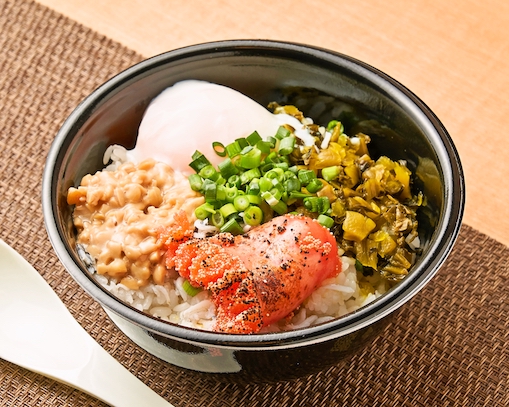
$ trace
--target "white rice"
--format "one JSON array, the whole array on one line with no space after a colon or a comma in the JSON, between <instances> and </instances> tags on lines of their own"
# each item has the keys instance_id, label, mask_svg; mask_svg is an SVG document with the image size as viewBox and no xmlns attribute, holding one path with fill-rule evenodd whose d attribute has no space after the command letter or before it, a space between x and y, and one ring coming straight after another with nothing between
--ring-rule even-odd
<instances>
[{"instance_id":1,"label":"white rice","mask_svg":"<svg viewBox=\"0 0 509 407\"><path fill-rule=\"evenodd\" d=\"M94 273L94 277L105 289L124 302L139 310L166 321L184 326L207 330L212 330L215 322L215 307L208 292L203 291L193 297L187 294L182 287L184 279L179 276L163 285L150 284L137 290L132 290L108 277ZM359 285L353 259L343 256L342 261L343 270L335 277L327 279L308 297L290 320L264 328L261 332L272 332L302 328L326 322L353 312L383 294L387 290L385 285L382 281L374 288L373 292L363 293Z\"/></svg>"}]
</instances>

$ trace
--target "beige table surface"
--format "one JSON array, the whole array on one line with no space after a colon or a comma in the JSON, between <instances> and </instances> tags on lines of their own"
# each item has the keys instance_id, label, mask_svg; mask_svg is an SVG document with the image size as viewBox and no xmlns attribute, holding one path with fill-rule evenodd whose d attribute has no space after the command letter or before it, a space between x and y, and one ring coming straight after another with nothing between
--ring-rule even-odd
<instances>
[{"instance_id":1,"label":"beige table surface","mask_svg":"<svg viewBox=\"0 0 509 407\"><path fill-rule=\"evenodd\" d=\"M509 126L509 2L505 0L416 0L366 0L362 1L314 0L241 1L237 0L180 1L170 0L38 0L43 4L148 57L183 46L216 40L233 39L266 39L295 41L323 47L347 54L377 67L410 88L436 113L450 133L462 159L467 184L467 201L464 222L469 225L509 246L509 191L506 180L509 169L509 146L507 133Z\"/></svg>"}]
</instances>

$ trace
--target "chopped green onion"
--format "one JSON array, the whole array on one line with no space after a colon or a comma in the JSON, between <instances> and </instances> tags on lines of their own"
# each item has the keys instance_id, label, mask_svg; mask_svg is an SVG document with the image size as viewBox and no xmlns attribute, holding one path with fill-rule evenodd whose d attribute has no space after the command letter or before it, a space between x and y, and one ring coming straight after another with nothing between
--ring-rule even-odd
<instances>
[{"instance_id":1,"label":"chopped green onion","mask_svg":"<svg viewBox=\"0 0 509 407\"><path fill-rule=\"evenodd\" d=\"M248 183L253 179L255 178L259 178L261 175L260 170L256 167L255 167L241 174L240 175L240 179L241 185L244 185Z\"/></svg>"},{"instance_id":2,"label":"chopped green onion","mask_svg":"<svg viewBox=\"0 0 509 407\"><path fill-rule=\"evenodd\" d=\"M255 131L252 133L247 137L246 136L246 141L250 144L248 145L254 146L260 141L262 141L262 139L258 133L259 132Z\"/></svg>"},{"instance_id":3,"label":"chopped green onion","mask_svg":"<svg viewBox=\"0 0 509 407\"><path fill-rule=\"evenodd\" d=\"M250 146L245 148L242 152L239 160L238 165L243 168L248 169L258 168L261 162L261 151L257 148ZM250 149L246 151L249 147Z\"/></svg>"},{"instance_id":4,"label":"chopped green onion","mask_svg":"<svg viewBox=\"0 0 509 407\"><path fill-rule=\"evenodd\" d=\"M261 196L271 207L276 205L279 201L278 199L273 196L271 192L267 191L263 191L265 192L262 192Z\"/></svg>"},{"instance_id":5,"label":"chopped green onion","mask_svg":"<svg viewBox=\"0 0 509 407\"><path fill-rule=\"evenodd\" d=\"M235 175L239 173L239 170L234 166L229 157L227 157L227 158L218 164L218 168L222 176L227 180L230 176Z\"/></svg>"},{"instance_id":6,"label":"chopped green onion","mask_svg":"<svg viewBox=\"0 0 509 407\"><path fill-rule=\"evenodd\" d=\"M312 180L307 184L306 189L311 193L315 193L322 189L323 188L323 184L322 183L319 179L316 178Z\"/></svg>"},{"instance_id":7,"label":"chopped green onion","mask_svg":"<svg viewBox=\"0 0 509 407\"><path fill-rule=\"evenodd\" d=\"M189 165L190 167L198 173L201 169L209 165L211 165L210 161L202 154L197 151L193 154L193 160Z\"/></svg>"},{"instance_id":8,"label":"chopped green onion","mask_svg":"<svg viewBox=\"0 0 509 407\"><path fill-rule=\"evenodd\" d=\"M295 178L290 178L286 180L284 184L286 191L290 193L293 191L300 191L301 187L301 183L297 177L293 177Z\"/></svg>"},{"instance_id":9,"label":"chopped green onion","mask_svg":"<svg viewBox=\"0 0 509 407\"><path fill-rule=\"evenodd\" d=\"M289 166L287 162L281 162L277 163L274 163L274 168L279 168L283 170L283 171L287 171L289 167Z\"/></svg>"},{"instance_id":10,"label":"chopped green onion","mask_svg":"<svg viewBox=\"0 0 509 407\"><path fill-rule=\"evenodd\" d=\"M236 174L231 176L228 179L228 185L230 186L234 186L238 189L241 185L241 179L239 175Z\"/></svg>"},{"instance_id":11,"label":"chopped green onion","mask_svg":"<svg viewBox=\"0 0 509 407\"><path fill-rule=\"evenodd\" d=\"M288 209L287 204L281 200L276 205L272 206L271 206L274 211L280 215L282 215L286 213Z\"/></svg>"},{"instance_id":12,"label":"chopped green onion","mask_svg":"<svg viewBox=\"0 0 509 407\"><path fill-rule=\"evenodd\" d=\"M260 225L263 219L263 211L257 206L253 205L246 209L244 213L244 220L247 225L254 226Z\"/></svg>"},{"instance_id":13,"label":"chopped green onion","mask_svg":"<svg viewBox=\"0 0 509 407\"><path fill-rule=\"evenodd\" d=\"M245 196L252 205L259 205L262 203L262 199L260 195L256 195L248 194Z\"/></svg>"},{"instance_id":14,"label":"chopped green onion","mask_svg":"<svg viewBox=\"0 0 509 407\"><path fill-rule=\"evenodd\" d=\"M360 272L363 272L364 271L364 267L360 261L358 260L356 260L355 263L355 269Z\"/></svg>"},{"instance_id":15,"label":"chopped green onion","mask_svg":"<svg viewBox=\"0 0 509 407\"><path fill-rule=\"evenodd\" d=\"M228 232L235 235L242 234L243 230L235 218L233 218L229 220L220 228L220 232Z\"/></svg>"},{"instance_id":16,"label":"chopped green onion","mask_svg":"<svg viewBox=\"0 0 509 407\"><path fill-rule=\"evenodd\" d=\"M245 146L241 151L240 154L243 155L247 154L252 150L253 150L254 147L250 145Z\"/></svg>"},{"instance_id":17,"label":"chopped green onion","mask_svg":"<svg viewBox=\"0 0 509 407\"><path fill-rule=\"evenodd\" d=\"M260 178L259 183L260 191L262 192L270 190L273 186L273 185L270 179L269 179L264 176L265 177Z\"/></svg>"},{"instance_id":18,"label":"chopped green onion","mask_svg":"<svg viewBox=\"0 0 509 407\"><path fill-rule=\"evenodd\" d=\"M202 189L203 185L203 181L201 176L197 174L191 174L188 179L192 190L196 191L200 191Z\"/></svg>"},{"instance_id":19,"label":"chopped green onion","mask_svg":"<svg viewBox=\"0 0 509 407\"><path fill-rule=\"evenodd\" d=\"M271 180L273 187L273 188L277 189L281 193L285 191L285 188L283 184L277 179L273 179Z\"/></svg>"},{"instance_id":20,"label":"chopped green onion","mask_svg":"<svg viewBox=\"0 0 509 407\"><path fill-rule=\"evenodd\" d=\"M287 127L281 126L280 126L277 131L275 138L280 140L285 138L291 135L291 131L286 128Z\"/></svg>"},{"instance_id":21,"label":"chopped green onion","mask_svg":"<svg viewBox=\"0 0 509 407\"><path fill-rule=\"evenodd\" d=\"M312 212L314 212L324 214L330 209L330 202L328 198L326 197L313 197L315 196L311 197L304 198L303 203L305 208Z\"/></svg>"},{"instance_id":22,"label":"chopped green onion","mask_svg":"<svg viewBox=\"0 0 509 407\"><path fill-rule=\"evenodd\" d=\"M276 179L280 182L282 182L284 179L284 171L280 168L274 168L272 169L266 173L265 173L264 177L270 180Z\"/></svg>"},{"instance_id":23,"label":"chopped green onion","mask_svg":"<svg viewBox=\"0 0 509 407\"><path fill-rule=\"evenodd\" d=\"M259 183L260 179L256 178L254 178L249 184L248 188L247 189L247 193L250 195L259 195L260 191L260 187Z\"/></svg>"},{"instance_id":24,"label":"chopped green onion","mask_svg":"<svg viewBox=\"0 0 509 407\"><path fill-rule=\"evenodd\" d=\"M208 183L210 184L206 184L203 189L203 194L206 200L214 200L216 199L217 189L217 185L214 183Z\"/></svg>"},{"instance_id":25,"label":"chopped green onion","mask_svg":"<svg viewBox=\"0 0 509 407\"><path fill-rule=\"evenodd\" d=\"M283 156L279 155L278 158L278 162L281 163L285 163L289 165L290 163L289 157L287 156Z\"/></svg>"},{"instance_id":26,"label":"chopped green onion","mask_svg":"<svg viewBox=\"0 0 509 407\"><path fill-rule=\"evenodd\" d=\"M278 188L274 187L269 191L272 196L277 200L280 200L282 197L284 189L282 190Z\"/></svg>"},{"instance_id":27,"label":"chopped green onion","mask_svg":"<svg viewBox=\"0 0 509 407\"><path fill-rule=\"evenodd\" d=\"M327 131L329 131L333 129L339 122L337 120L333 120L329 122L327 126Z\"/></svg>"},{"instance_id":28,"label":"chopped green onion","mask_svg":"<svg viewBox=\"0 0 509 407\"><path fill-rule=\"evenodd\" d=\"M209 215L215 213L215 210L212 204L206 202L195 209L195 215L197 219L202 220L203 220L209 217Z\"/></svg>"},{"instance_id":29,"label":"chopped green onion","mask_svg":"<svg viewBox=\"0 0 509 407\"><path fill-rule=\"evenodd\" d=\"M201 169L199 172L199 174L201 177L215 181L219 177L219 173L216 170L213 165L209 164Z\"/></svg>"},{"instance_id":30,"label":"chopped green onion","mask_svg":"<svg viewBox=\"0 0 509 407\"><path fill-rule=\"evenodd\" d=\"M233 186L226 186L225 189L226 197L226 201L230 202L234 202L233 201L238 194L238 190L237 187Z\"/></svg>"},{"instance_id":31,"label":"chopped green onion","mask_svg":"<svg viewBox=\"0 0 509 407\"><path fill-rule=\"evenodd\" d=\"M219 201L225 201L226 199L226 187L223 185L217 185L216 190L216 195L215 199Z\"/></svg>"},{"instance_id":32,"label":"chopped green onion","mask_svg":"<svg viewBox=\"0 0 509 407\"><path fill-rule=\"evenodd\" d=\"M235 140L238 144L241 150L248 146L249 146L249 144L245 138L239 138Z\"/></svg>"},{"instance_id":33,"label":"chopped green onion","mask_svg":"<svg viewBox=\"0 0 509 407\"><path fill-rule=\"evenodd\" d=\"M271 147L272 149L270 142L261 140L256 143L255 147L259 149L262 153L266 155L270 153Z\"/></svg>"},{"instance_id":34,"label":"chopped green onion","mask_svg":"<svg viewBox=\"0 0 509 407\"><path fill-rule=\"evenodd\" d=\"M297 175L293 172L289 170L285 170L287 171L284 171L284 176L287 181L289 179L292 178L298 179Z\"/></svg>"},{"instance_id":35,"label":"chopped green onion","mask_svg":"<svg viewBox=\"0 0 509 407\"><path fill-rule=\"evenodd\" d=\"M261 173L264 174L265 174L269 171L273 169L275 165L275 163L270 162L262 165L261 169ZM263 161L266 162L266 160Z\"/></svg>"},{"instance_id":36,"label":"chopped green onion","mask_svg":"<svg viewBox=\"0 0 509 407\"><path fill-rule=\"evenodd\" d=\"M279 158L278 157L277 152L273 151L272 152L268 154L264 161L266 163L276 163L280 162Z\"/></svg>"},{"instance_id":37,"label":"chopped green onion","mask_svg":"<svg viewBox=\"0 0 509 407\"><path fill-rule=\"evenodd\" d=\"M240 212L241 212L247 209L250 205L250 203L246 195L239 195L234 199L233 204L236 210Z\"/></svg>"},{"instance_id":38,"label":"chopped green onion","mask_svg":"<svg viewBox=\"0 0 509 407\"><path fill-rule=\"evenodd\" d=\"M296 139L292 136L288 136L288 137L283 138L280 142L278 150L279 154L284 156L288 155L292 153L294 149Z\"/></svg>"},{"instance_id":39,"label":"chopped green onion","mask_svg":"<svg viewBox=\"0 0 509 407\"><path fill-rule=\"evenodd\" d=\"M221 212L220 211L216 211L215 213L210 215L209 218L213 226L219 228L223 225L224 225L225 220Z\"/></svg>"},{"instance_id":40,"label":"chopped green onion","mask_svg":"<svg viewBox=\"0 0 509 407\"><path fill-rule=\"evenodd\" d=\"M190 282L188 280L184 280L182 286L183 290L190 296L193 297L195 296L202 291L202 288L192 286Z\"/></svg>"},{"instance_id":41,"label":"chopped green onion","mask_svg":"<svg viewBox=\"0 0 509 407\"><path fill-rule=\"evenodd\" d=\"M219 172L219 175L216 180L217 181L215 181L217 185L224 185L226 184L226 180Z\"/></svg>"},{"instance_id":42,"label":"chopped green onion","mask_svg":"<svg viewBox=\"0 0 509 407\"><path fill-rule=\"evenodd\" d=\"M192 155L191 159L194 160L200 157L200 156L204 156L200 151L196 150L195 151Z\"/></svg>"},{"instance_id":43,"label":"chopped green onion","mask_svg":"<svg viewBox=\"0 0 509 407\"><path fill-rule=\"evenodd\" d=\"M331 166L329 167L323 168L321 171L322 178L327 181L330 181L336 178L337 178L340 173L340 167L338 166Z\"/></svg>"},{"instance_id":44,"label":"chopped green onion","mask_svg":"<svg viewBox=\"0 0 509 407\"><path fill-rule=\"evenodd\" d=\"M265 139L269 143L271 148L275 148L277 140L275 137L269 136Z\"/></svg>"},{"instance_id":45,"label":"chopped green onion","mask_svg":"<svg viewBox=\"0 0 509 407\"><path fill-rule=\"evenodd\" d=\"M289 198L294 199L303 199L314 196L312 195L298 191L293 191L289 193Z\"/></svg>"},{"instance_id":46,"label":"chopped green onion","mask_svg":"<svg viewBox=\"0 0 509 407\"><path fill-rule=\"evenodd\" d=\"M226 146L225 149L226 153L229 158L232 158L239 154L241 154L240 153L242 149L238 141L234 141Z\"/></svg>"},{"instance_id":47,"label":"chopped green onion","mask_svg":"<svg viewBox=\"0 0 509 407\"><path fill-rule=\"evenodd\" d=\"M322 214L320 214L317 219L320 224L325 227L330 229L334 224L334 220L330 217Z\"/></svg>"},{"instance_id":48,"label":"chopped green onion","mask_svg":"<svg viewBox=\"0 0 509 407\"><path fill-rule=\"evenodd\" d=\"M232 214L236 214L238 212L233 203L228 203L224 205L219 209L219 210L222 215L225 219L229 218Z\"/></svg>"},{"instance_id":49,"label":"chopped green onion","mask_svg":"<svg viewBox=\"0 0 509 407\"><path fill-rule=\"evenodd\" d=\"M307 185L311 180L316 179L316 175L313 170L300 170L298 173L298 177L301 182L303 185Z\"/></svg>"},{"instance_id":50,"label":"chopped green onion","mask_svg":"<svg viewBox=\"0 0 509 407\"><path fill-rule=\"evenodd\" d=\"M217 142L217 141L212 143L213 150L215 151L217 155L221 157L225 157L227 153L226 152L225 147L221 142Z\"/></svg>"}]
</instances>

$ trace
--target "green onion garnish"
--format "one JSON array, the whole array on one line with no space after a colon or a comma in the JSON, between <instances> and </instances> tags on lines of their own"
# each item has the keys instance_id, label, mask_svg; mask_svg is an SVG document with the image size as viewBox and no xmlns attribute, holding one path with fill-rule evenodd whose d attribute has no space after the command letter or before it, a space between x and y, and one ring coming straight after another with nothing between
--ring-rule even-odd
<instances>
[{"instance_id":1,"label":"green onion garnish","mask_svg":"<svg viewBox=\"0 0 509 407\"><path fill-rule=\"evenodd\" d=\"M221 212L222 211L217 211L213 214L211 214L209 218L213 226L219 228L223 226L225 222L225 220Z\"/></svg>"},{"instance_id":2,"label":"green onion garnish","mask_svg":"<svg viewBox=\"0 0 509 407\"><path fill-rule=\"evenodd\" d=\"M286 128L287 127L281 126L280 126L277 131L275 138L281 140L291 135L291 131Z\"/></svg>"},{"instance_id":3,"label":"green onion garnish","mask_svg":"<svg viewBox=\"0 0 509 407\"><path fill-rule=\"evenodd\" d=\"M334 220L330 217L322 214L320 214L317 219L320 224L325 227L330 229L334 224Z\"/></svg>"},{"instance_id":4,"label":"green onion garnish","mask_svg":"<svg viewBox=\"0 0 509 407\"><path fill-rule=\"evenodd\" d=\"M225 148L226 154L229 158L232 158L239 154L241 154L240 153L242 149L238 141L234 141L226 146Z\"/></svg>"},{"instance_id":5,"label":"green onion garnish","mask_svg":"<svg viewBox=\"0 0 509 407\"><path fill-rule=\"evenodd\" d=\"M239 188L241 185L241 180L239 176L237 175L233 175L228 178L228 185L230 186L234 186L237 188Z\"/></svg>"},{"instance_id":6,"label":"green onion garnish","mask_svg":"<svg viewBox=\"0 0 509 407\"><path fill-rule=\"evenodd\" d=\"M225 157L227 153L226 154L225 146L220 142L213 142L212 145L213 149L216 153L217 155L221 157Z\"/></svg>"},{"instance_id":7,"label":"green onion garnish","mask_svg":"<svg viewBox=\"0 0 509 407\"><path fill-rule=\"evenodd\" d=\"M193 161L189 164L191 168L197 172L197 173L203 168L206 166L210 165L210 163L208 159L202 154L200 152L196 151L193 155Z\"/></svg>"},{"instance_id":8,"label":"green onion garnish","mask_svg":"<svg viewBox=\"0 0 509 407\"><path fill-rule=\"evenodd\" d=\"M288 208L286 203L281 200L276 205L272 206L272 208L274 211L280 215L282 215L288 212Z\"/></svg>"},{"instance_id":9,"label":"green onion garnish","mask_svg":"<svg viewBox=\"0 0 509 407\"><path fill-rule=\"evenodd\" d=\"M199 174L202 178L209 179L213 181L217 180L219 176L219 174L216 170L213 165L209 164L205 166L199 171Z\"/></svg>"},{"instance_id":10,"label":"green onion garnish","mask_svg":"<svg viewBox=\"0 0 509 407\"><path fill-rule=\"evenodd\" d=\"M257 167L254 168L250 169L240 175L240 181L241 185L244 185L248 183L254 178L258 178L262 175Z\"/></svg>"},{"instance_id":11,"label":"green onion garnish","mask_svg":"<svg viewBox=\"0 0 509 407\"><path fill-rule=\"evenodd\" d=\"M203 190L203 194L206 200L215 200L218 186L214 183L210 183L205 185Z\"/></svg>"},{"instance_id":12,"label":"green onion garnish","mask_svg":"<svg viewBox=\"0 0 509 407\"><path fill-rule=\"evenodd\" d=\"M280 142L278 151L280 155L286 156L292 153L294 149L296 139L292 136L288 136L288 137L283 138Z\"/></svg>"},{"instance_id":13,"label":"green onion garnish","mask_svg":"<svg viewBox=\"0 0 509 407\"><path fill-rule=\"evenodd\" d=\"M263 211L257 206L253 205L246 209L244 213L244 220L247 225L254 226L260 225L263 219Z\"/></svg>"},{"instance_id":14,"label":"green onion garnish","mask_svg":"<svg viewBox=\"0 0 509 407\"><path fill-rule=\"evenodd\" d=\"M317 192L323 188L323 184L322 183L318 178L314 178L306 185L306 189L311 193L315 193Z\"/></svg>"},{"instance_id":15,"label":"green onion garnish","mask_svg":"<svg viewBox=\"0 0 509 407\"><path fill-rule=\"evenodd\" d=\"M260 167L262 153L258 148L249 146L242 150L240 157L238 165L245 169L251 169Z\"/></svg>"},{"instance_id":16,"label":"green onion garnish","mask_svg":"<svg viewBox=\"0 0 509 407\"><path fill-rule=\"evenodd\" d=\"M261 140L256 143L255 147L259 149L262 153L262 154L267 155L269 154L272 147L270 142Z\"/></svg>"},{"instance_id":17,"label":"green onion garnish","mask_svg":"<svg viewBox=\"0 0 509 407\"><path fill-rule=\"evenodd\" d=\"M323 168L321 171L322 178L327 181L330 181L336 178L337 178L340 173L340 167L338 166L331 166L329 167Z\"/></svg>"},{"instance_id":18,"label":"green onion garnish","mask_svg":"<svg viewBox=\"0 0 509 407\"><path fill-rule=\"evenodd\" d=\"M184 280L183 284L182 285L183 290L190 296L193 297L195 296L202 291L202 288L192 286L190 282L188 280Z\"/></svg>"},{"instance_id":19,"label":"green onion garnish","mask_svg":"<svg viewBox=\"0 0 509 407\"><path fill-rule=\"evenodd\" d=\"M238 190L237 187L233 186L230 187L228 186L225 187L226 201L229 202L233 202L233 201L238 194Z\"/></svg>"},{"instance_id":20,"label":"green onion garnish","mask_svg":"<svg viewBox=\"0 0 509 407\"><path fill-rule=\"evenodd\" d=\"M267 137L266 141L269 143L271 148L275 148L277 140L275 137L268 136L270 137Z\"/></svg>"},{"instance_id":21,"label":"green onion garnish","mask_svg":"<svg viewBox=\"0 0 509 407\"><path fill-rule=\"evenodd\" d=\"M235 207L233 203L228 203L224 205L219 209L219 210L224 218L226 219L230 217L232 215L238 213L238 211Z\"/></svg>"},{"instance_id":22,"label":"green onion garnish","mask_svg":"<svg viewBox=\"0 0 509 407\"><path fill-rule=\"evenodd\" d=\"M306 209L310 210L308 211L324 214L330 209L330 202L328 198L326 197L320 197L313 196L305 198L304 197L303 203Z\"/></svg>"},{"instance_id":23,"label":"green onion garnish","mask_svg":"<svg viewBox=\"0 0 509 407\"><path fill-rule=\"evenodd\" d=\"M239 145L241 150L248 146L249 146L249 144L245 138L239 138L235 140L238 144Z\"/></svg>"},{"instance_id":24,"label":"green onion garnish","mask_svg":"<svg viewBox=\"0 0 509 407\"><path fill-rule=\"evenodd\" d=\"M202 177L198 174L191 174L188 179L189 179L190 185L192 190L197 191L201 191L201 190L203 187L203 182Z\"/></svg>"},{"instance_id":25,"label":"green onion garnish","mask_svg":"<svg viewBox=\"0 0 509 407\"><path fill-rule=\"evenodd\" d=\"M327 131L329 131L333 129L339 122L337 120L333 120L329 122L327 126Z\"/></svg>"},{"instance_id":26,"label":"green onion garnish","mask_svg":"<svg viewBox=\"0 0 509 407\"><path fill-rule=\"evenodd\" d=\"M255 131L247 137L246 136L246 141L250 144L248 145L254 146L260 141L262 141L262 139L258 133L259 132Z\"/></svg>"},{"instance_id":27,"label":"green onion garnish","mask_svg":"<svg viewBox=\"0 0 509 407\"><path fill-rule=\"evenodd\" d=\"M260 195L247 194L245 196L252 205L259 205L262 203L262 199Z\"/></svg>"},{"instance_id":28,"label":"green onion garnish","mask_svg":"<svg viewBox=\"0 0 509 407\"><path fill-rule=\"evenodd\" d=\"M247 209L250 205L249 199L248 199L246 195L239 195L234 199L233 204L235 208L238 212L241 212Z\"/></svg>"},{"instance_id":29,"label":"green onion garnish","mask_svg":"<svg viewBox=\"0 0 509 407\"><path fill-rule=\"evenodd\" d=\"M243 225L255 226L262 223L265 211L270 207L270 213L274 212L279 215L287 213L289 205L304 206L307 210L318 214L319 222L328 228L334 224L334 219L330 217L331 205L328 197L318 197L317 194L327 182L337 179L341 170L341 166L330 166L316 172L301 165L291 165L290 156L296 147L296 139L289 128L280 126L275 136L263 140L256 131L245 138L240 138L225 146L219 142L212 143L214 151L225 159L215 167L198 151L194 153L191 165L197 173L189 177L191 188L204 196L206 203L197 208L195 212L198 219L209 219L209 223L219 228L221 232L229 232L235 234L243 233Z\"/></svg>"},{"instance_id":30,"label":"green onion garnish","mask_svg":"<svg viewBox=\"0 0 509 407\"><path fill-rule=\"evenodd\" d=\"M206 202L195 209L195 215L197 219L202 220L203 220L209 217L209 215L216 213L214 208L212 204Z\"/></svg>"},{"instance_id":31,"label":"green onion garnish","mask_svg":"<svg viewBox=\"0 0 509 407\"><path fill-rule=\"evenodd\" d=\"M243 234L243 230L235 218L233 218L229 220L220 228L220 232L228 232L235 235Z\"/></svg>"},{"instance_id":32,"label":"green onion garnish","mask_svg":"<svg viewBox=\"0 0 509 407\"><path fill-rule=\"evenodd\" d=\"M298 173L298 177L301 182L303 185L307 185L311 180L316 179L316 174L311 170L300 170Z\"/></svg>"},{"instance_id":33,"label":"green onion garnish","mask_svg":"<svg viewBox=\"0 0 509 407\"><path fill-rule=\"evenodd\" d=\"M226 179L227 179L233 175L235 175L239 173L239 171L233 164L230 158L228 156L227 158L218 164L218 168L222 176Z\"/></svg>"},{"instance_id":34,"label":"green onion garnish","mask_svg":"<svg viewBox=\"0 0 509 407\"><path fill-rule=\"evenodd\" d=\"M301 183L297 177L291 177L293 178L289 178L285 181L284 185L287 192L298 191L300 191L301 187Z\"/></svg>"}]
</instances>

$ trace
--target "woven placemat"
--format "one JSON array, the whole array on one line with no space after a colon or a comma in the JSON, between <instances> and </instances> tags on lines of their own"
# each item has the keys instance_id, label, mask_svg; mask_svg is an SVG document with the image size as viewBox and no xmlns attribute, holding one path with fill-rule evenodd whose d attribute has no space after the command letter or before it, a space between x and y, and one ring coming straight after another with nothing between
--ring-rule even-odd
<instances>
[{"instance_id":1,"label":"woven placemat","mask_svg":"<svg viewBox=\"0 0 509 407\"><path fill-rule=\"evenodd\" d=\"M348 362L301 380L263 385L247 385L223 384L195 375L191 378L179 369L165 364L132 344L108 319L100 306L89 298L67 274L53 252L44 229L40 202L41 178L45 158L51 143L62 122L83 97L108 78L142 59L140 55L36 3L23 0L0 0L0 237L21 253L47 280L76 318L103 347L139 378L176 406L305 406L309 405L390 406L509 406L509 359L507 342L509 338L509 248L464 225L453 253L435 278L417 296L401 309L374 343ZM0 360L0 406L103 406L100 402L74 389Z\"/></svg>"}]
</instances>

